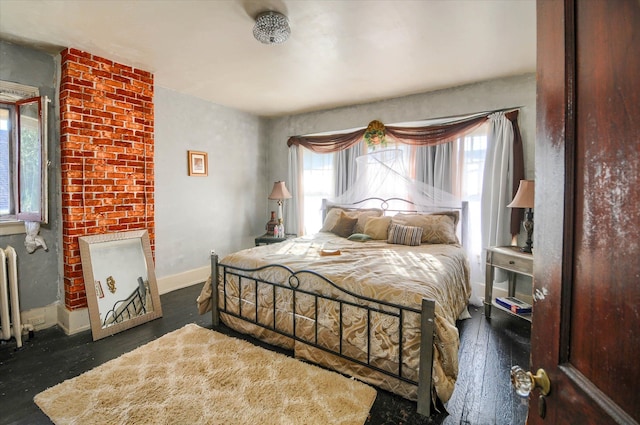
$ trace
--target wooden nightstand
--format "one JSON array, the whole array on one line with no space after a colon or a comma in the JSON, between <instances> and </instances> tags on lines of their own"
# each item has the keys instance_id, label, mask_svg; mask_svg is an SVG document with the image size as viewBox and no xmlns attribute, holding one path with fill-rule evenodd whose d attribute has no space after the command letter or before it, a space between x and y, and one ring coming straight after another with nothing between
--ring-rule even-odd
<instances>
[{"instance_id":1,"label":"wooden nightstand","mask_svg":"<svg viewBox=\"0 0 640 425\"><path fill-rule=\"evenodd\" d=\"M485 293L484 307L485 305L485 317L490 319L492 306L494 306L500 309L516 316L530 321L530 315L522 315L516 314L505 308L495 303L493 296L493 285L495 268L499 268L509 272L509 277L508 296L512 297L515 296L516 282L517 275L519 274L533 277L533 254L521 252L521 248L516 246L503 246L501 247L487 247L486 268Z\"/></svg>"},{"instance_id":2,"label":"wooden nightstand","mask_svg":"<svg viewBox=\"0 0 640 425\"><path fill-rule=\"evenodd\" d=\"M280 237L276 237L269 235L265 234L255 238L255 244L256 246L263 245L268 245L270 244L282 242L287 240L288 239L297 237L297 235L293 234L286 234L286 237L282 238Z\"/></svg>"}]
</instances>

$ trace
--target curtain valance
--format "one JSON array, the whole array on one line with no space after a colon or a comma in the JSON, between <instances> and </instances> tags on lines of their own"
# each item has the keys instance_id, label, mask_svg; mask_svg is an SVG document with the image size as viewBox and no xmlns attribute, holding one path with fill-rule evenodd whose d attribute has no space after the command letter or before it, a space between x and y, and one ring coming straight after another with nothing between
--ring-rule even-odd
<instances>
[{"instance_id":1,"label":"curtain valance","mask_svg":"<svg viewBox=\"0 0 640 425\"><path fill-rule=\"evenodd\" d=\"M448 142L469 133L487 121L493 111L472 116L468 118L457 120L442 124L435 124L423 126L409 126L405 127L397 126L383 126L384 135L399 143L422 146L430 146ZM349 148L363 139L369 128L362 128L346 133L338 133L322 135L298 136L291 136L287 143L289 147L293 145L302 146L316 153L330 153L339 151ZM517 120L517 109L505 115L513 122ZM515 113L514 119L507 116ZM373 120L369 127L376 123L381 124Z\"/></svg>"},{"instance_id":2,"label":"curtain valance","mask_svg":"<svg viewBox=\"0 0 640 425\"><path fill-rule=\"evenodd\" d=\"M431 125L420 127L406 127L390 126L386 127L386 135L395 141L409 145L422 146L431 146L449 142L463 136L472 131L487 121L489 115L484 115L471 118L451 122L443 124Z\"/></svg>"},{"instance_id":3,"label":"curtain valance","mask_svg":"<svg viewBox=\"0 0 640 425\"><path fill-rule=\"evenodd\" d=\"M362 128L349 133L333 134L313 136L293 136L288 139L287 146L290 147L293 145L302 146L316 153L328 153L337 152L351 147L363 139L366 129Z\"/></svg>"}]
</instances>

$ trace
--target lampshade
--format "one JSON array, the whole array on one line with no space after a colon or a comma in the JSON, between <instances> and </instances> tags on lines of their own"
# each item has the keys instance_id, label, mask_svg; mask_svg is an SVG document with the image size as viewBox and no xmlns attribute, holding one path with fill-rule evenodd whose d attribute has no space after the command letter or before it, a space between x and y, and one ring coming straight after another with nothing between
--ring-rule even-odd
<instances>
[{"instance_id":1,"label":"lampshade","mask_svg":"<svg viewBox=\"0 0 640 425\"><path fill-rule=\"evenodd\" d=\"M292 198L292 196L286 187L284 181L275 181L272 191L268 198L272 200L279 200L288 199Z\"/></svg>"},{"instance_id":2,"label":"lampshade","mask_svg":"<svg viewBox=\"0 0 640 425\"><path fill-rule=\"evenodd\" d=\"M258 14L255 25L253 29L253 34L256 39L262 43L267 44L280 44L287 40L291 32L287 17L278 12L272 11L269 11Z\"/></svg>"},{"instance_id":3,"label":"lampshade","mask_svg":"<svg viewBox=\"0 0 640 425\"><path fill-rule=\"evenodd\" d=\"M518 190L516 194L511 203L507 205L507 207L514 208L534 208L535 190L535 185L534 180L520 180Z\"/></svg>"}]
</instances>

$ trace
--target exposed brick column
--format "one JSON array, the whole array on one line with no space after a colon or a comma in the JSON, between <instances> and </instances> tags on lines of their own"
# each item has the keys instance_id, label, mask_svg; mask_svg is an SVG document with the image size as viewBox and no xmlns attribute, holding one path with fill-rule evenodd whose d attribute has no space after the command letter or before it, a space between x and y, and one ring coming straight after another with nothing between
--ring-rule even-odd
<instances>
[{"instance_id":1,"label":"exposed brick column","mask_svg":"<svg viewBox=\"0 0 640 425\"><path fill-rule=\"evenodd\" d=\"M155 247L154 216L154 131L153 77L151 73L124 65L74 49L66 49L61 53L60 118L62 217L65 307L72 310L87 306L78 241L79 236L143 229L149 230L152 251Z\"/></svg>"}]
</instances>

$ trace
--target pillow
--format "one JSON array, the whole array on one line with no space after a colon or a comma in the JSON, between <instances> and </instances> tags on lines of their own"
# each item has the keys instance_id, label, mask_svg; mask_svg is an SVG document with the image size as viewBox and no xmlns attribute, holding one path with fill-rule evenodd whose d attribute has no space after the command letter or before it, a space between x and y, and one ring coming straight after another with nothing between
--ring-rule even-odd
<instances>
[{"instance_id":1,"label":"pillow","mask_svg":"<svg viewBox=\"0 0 640 425\"><path fill-rule=\"evenodd\" d=\"M364 233L364 226L368 218L373 217L378 217L382 215L382 210L373 208L371 209L351 210L347 210L337 207L333 207L328 210L320 232L331 232L331 230L337 223L341 212L343 212L348 216L358 218L358 220L353 231L355 233Z\"/></svg>"},{"instance_id":2,"label":"pillow","mask_svg":"<svg viewBox=\"0 0 640 425\"><path fill-rule=\"evenodd\" d=\"M449 212L425 214L398 214L392 217L392 222L400 225L421 227L423 230L421 242L432 244L460 244L456 234L456 225L455 216Z\"/></svg>"},{"instance_id":3,"label":"pillow","mask_svg":"<svg viewBox=\"0 0 640 425\"><path fill-rule=\"evenodd\" d=\"M328 211L325 217L322 228L321 227L320 231L325 232L331 232L331 229L336 225L341 214L344 210L340 208L332 208L328 210Z\"/></svg>"},{"instance_id":4,"label":"pillow","mask_svg":"<svg viewBox=\"0 0 640 425\"><path fill-rule=\"evenodd\" d=\"M431 215L445 215L451 217L454 221L454 225L455 223L456 227L459 222L460 216L460 211L454 210L450 210L452 211L441 211L428 214Z\"/></svg>"},{"instance_id":5,"label":"pillow","mask_svg":"<svg viewBox=\"0 0 640 425\"><path fill-rule=\"evenodd\" d=\"M359 241L363 242L372 239L368 234L360 233L354 233L347 238L347 239L353 241Z\"/></svg>"},{"instance_id":6,"label":"pillow","mask_svg":"<svg viewBox=\"0 0 640 425\"><path fill-rule=\"evenodd\" d=\"M331 232L337 235L345 238L351 235L353 232L354 227L358 219L355 217L351 217L347 215L343 210L341 213L337 221L337 222L331 230Z\"/></svg>"},{"instance_id":7,"label":"pillow","mask_svg":"<svg viewBox=\"0 0 640 425\"><path fill-rule=\"evenodd\" d=\"M387 239L388 235L388 228L391 221L391 217L385 216L380 217L372 217L368 218L365 224L364 229L364 233L368 235L375 240L383 240Z\"/></svg>"},{"instance_id":8,"label":"pillow","mask_svg":"<svg viewBox=\"0 0 640 425\"><path fill-rule=\"evenodd\" d=\"M350 215L354 213L357 215L358 220L356 224L354 229L354 233L365 233L364 228L368 220L373 217L378 217L382 216L383 212L381 209L363 209L358 211L349 212Z\"/></svg>"},{"instance_id":9,"label":"pillow","mask_svg":"<svg viewBox=\"0 0 640 425\"><path fill-rule=\"evenodd\" d=\"M391 244L399 244L411 246L416 246L420 245L423 231L422 227L407 226L391 223L389 227L388 236L387 242Z\"/></svg>"}]
</instances>

